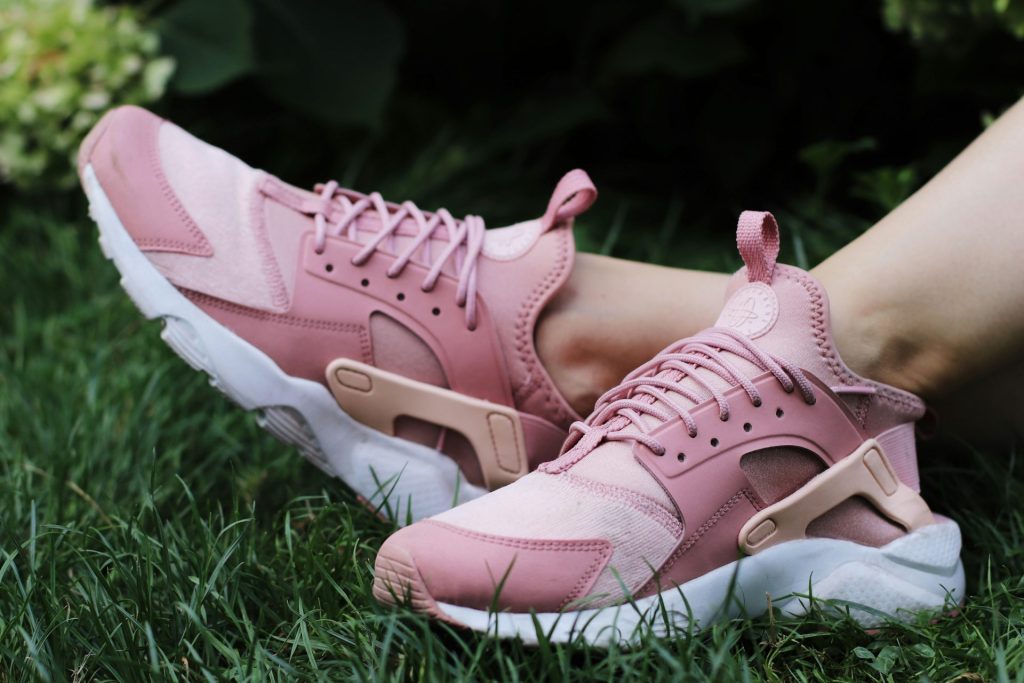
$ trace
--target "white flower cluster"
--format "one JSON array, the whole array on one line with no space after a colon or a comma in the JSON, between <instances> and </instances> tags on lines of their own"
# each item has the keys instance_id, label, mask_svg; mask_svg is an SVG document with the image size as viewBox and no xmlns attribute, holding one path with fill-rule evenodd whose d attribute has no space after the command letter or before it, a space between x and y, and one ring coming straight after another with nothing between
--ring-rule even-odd
<instances>
[{"instance_id":1,"label":"white flower cluster","mask_svg":"<svg viewBox=\"0 0 1024 683\"><path fill-rule=\"evenodd\" d=\"M0 177L25 189L65 187L74 182L74 155L81 140L108 107L127 103L146 104L161 98L175 66L172 59L160 56L158 35L140 25L136 10L130 7L96 6L92 0L0 0Z\"/></svg>"}]
</instances>

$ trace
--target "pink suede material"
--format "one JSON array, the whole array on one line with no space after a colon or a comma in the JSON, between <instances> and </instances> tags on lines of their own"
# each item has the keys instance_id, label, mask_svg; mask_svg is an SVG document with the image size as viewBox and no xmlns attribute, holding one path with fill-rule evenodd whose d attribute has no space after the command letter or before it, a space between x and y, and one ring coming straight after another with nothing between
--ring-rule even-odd
<instances>
[{"instance_id":1,"label":"pink suede material","mask_svg":"<svg viewBox=\"0 0 1024 683\"><path fill-rule=\"evenodd\" d=\"M81 164L91 163L97 178L128 231L142 250L173 252L199 256L213 256L213 250L206 237L172 190L160 162L157 144L162 119L136 107L121 107L108 113L97 127L97 135L88 139L82 148Z\"/></svg>"},{"instance_id":2,"label":"pink suede material","mask_svg":"<svg viewBox=\"0 0 1024 683\"><path fill-rule=\"evenodd\" d=\"M183 290L184 294L209 315L236 334L252 343L273 359L280 368L289 375L325 383L325 367L337 357L354 358L366 363L372 363L372 348L367 326L358 322L342 320L333 321L290 314L286 315L270 313L233 304L200 293Z\"/></svg>"},{"instance_id":3,"label":"pink suede material","mask_svg":"<svg viewBox=\"0 0 1024 683\"><path fill-rule=\"evenodd\" d=\"M741 489L721 502L714 512L698 526L688 529L682 542L649 581L634 594L638 598L646 597L681 584L738 559L741 555L737 543L739 532L743 525L760 507L760 503L748 489Z\"/></svg>"},{"instance_id":4,"label":"pink suede material","mask_svg":"<svg viewBox=\"0 0 1024 683\"><path fill-rule=\"evenodd\" d=\"M230 302L282 314L289 309L289 293L268 236L263 214L262 197L255 191L262 175L228 154L197 139L171 123L164 122L158 131L160 160L170 186L180 201L203 231L213 248L214 254L211 258L196 258L185 253L149 252L148 256L165 277L178 287L211 294Z\"/></svg>"},{"instance_id":5,"label":"pink suede material","mask_svg":"<svg viewBox=\"0 0 1024 683\"><path fill-rule=\"evenodd\" d=\"M517 482L441 514L434 519L469 531L534 540L583 540L601 538L613 544L614 554L586 597L587 604L593 606L615 604L621 601L624 587L633 592L649 580L652 567L659 567L678 545L683 529L675 513L624 487L593 482L570 473L556 476L532 473Z\"/></svg>"},{"instance_id":6,"label":"pink suede material","mask_svg":"<svg viewBox=\"0 0 1024 683\"><path fill-rule=\"evenodd\" d=\"M587 593L612 554L611 544L602 540L527 540L477 533L434 521L428 520L400 530L386 541L380 552L387 554L389 546L397 546L409 555L433 600L484 610L490 608L522 612L532 609L547 612L559 611Z\"/></svg>"},{"instance_id":7,"label":"pink suede material","mask_svg":"<svg viewBox=\"0 0 1024 683\"><path fill-rule=\"evenodd\" d=\"M273 201L262 201L262 195L254 203L259 213L257 217L262 223L280 271L282 284L285 288L288 301L293 297L297 272L300 262L300 250L302 243L298 236L313 230L313 222L311 218L298 213Z\"/></svg>"}]
</instances>

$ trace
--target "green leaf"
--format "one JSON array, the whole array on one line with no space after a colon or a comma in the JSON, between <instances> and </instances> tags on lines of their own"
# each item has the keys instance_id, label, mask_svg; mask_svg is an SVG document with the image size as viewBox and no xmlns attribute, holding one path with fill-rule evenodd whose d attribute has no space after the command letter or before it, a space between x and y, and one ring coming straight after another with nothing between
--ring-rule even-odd
<instances>
[{"instance_id":1,"label":"green leaf","mask_svg":"<svg viewBox=\"0 0 1024 683\"><path fill-rule=\"evenodd\" d=\"M913 646L912 650L919 655L928 659L933 659L936 655L934 649L925 643L918 643Z\"/></svg>"},{"instance_id":2,"label":"green leaf","mask_svg":"<svg viewBox=\"0 0 1024 683\"><path fill-rule=\"evenodd\" d=\"M245 0L181 0L160 17L158 24L164 50L175 58L177 66L172 84L177 91L187 94L200 94L212 91L250 72L255 64L252 37L252 14Z\"/></svg>"},{"instance_id":3,"label":"green leaf","mask_svg":"<svg viewBox=\"0 0 1024 683\"><path fill-rule=\"evenodd\" d=\"M876 655L874 662L870 665L881 673L886 674L890 672L899 658L900 650L897 646L887 645Z\"/></svg>"},{"instance_id":4,"label":"green leaf","mask_svg":"<svg viewBox=\"0 0 1024 683\"><path fill-rule=\"evenodd\" d=\"M875 659L875 655L869 650L863 647L857 646L859 647L854 648L852 652L857 658L868 661L872 661Z\"/></svg>"},{"instance_id":5,"label":"green leaf","mask_svg":"<svg viewBox=\"0 0 1024 683\"><path fill-rule=\"evenodd\" d=\"M404 44L403 26L391 9L376 0L334 0L328 3L304 0L259 0L257 19L257 38L260 56L258 72L261 84L269 94L291 107L299 109L328 123L361 125L371 127L378 125L384 108L393 89Z\"/></svg>"}]
</instances>

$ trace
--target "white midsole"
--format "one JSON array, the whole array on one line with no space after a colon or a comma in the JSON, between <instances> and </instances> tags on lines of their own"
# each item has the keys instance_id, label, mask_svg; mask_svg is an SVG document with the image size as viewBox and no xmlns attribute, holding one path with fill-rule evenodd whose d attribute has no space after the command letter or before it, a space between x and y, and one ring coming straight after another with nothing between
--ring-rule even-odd
<instances>
[{"instance_id":1,"label":"white midsole","mask_svg":"<svg viewBox=\"0 0 1024 683\"><path fill-rule=\"evenodd\" d=\"M763 614L770 604L788 615L803 615L810 607L808 596L846 606L852 616L865 626L876 626L888 617L905 619L919 611L935 611L957 604L964 598L965 580L960 556L961 538L957 523L944 519L877 548L842 540L816 538L787 542L725 565L675 588L622 605L553 613L497 613L438 602L436 606L453 620L472 629L503 638L519 638L527 644L537 644L541 632L546 641L564 643L579 639L597 646L634 643L646 633L657 635L685 632L691 622L696 631L722 619Z\"/></svg>"},{"instance_id":2,"label":"white midsole","mask_svg":"<svg viewBox=\"0 0 1024 683\"><path fill-rule=\"evenodd\" d=\"M166 326L161 337L194 368L207 372L213 384L246 410L260 410L259 423L281 439L298 447L304 456L326 471L342 479L372 505L401 524L431 516L486 493L486 489L468 483L453 460L433 449L382 433L358 423L342 411L326 387L319 383L287 375L262 351L233 333L192 303L157 270L128 234L98 181L90 164L83 170L83 182L90 204L90 213L98 224L102 249L121 273L121 284L147 319L162 318Z\"/></svg>"}]
</instances>

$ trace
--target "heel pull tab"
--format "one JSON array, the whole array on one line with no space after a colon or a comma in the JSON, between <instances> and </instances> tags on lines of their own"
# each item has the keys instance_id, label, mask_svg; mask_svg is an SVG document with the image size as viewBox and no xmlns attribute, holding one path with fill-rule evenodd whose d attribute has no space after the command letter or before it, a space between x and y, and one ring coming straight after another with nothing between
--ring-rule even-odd
<instances>
[{"instance_id":1,"label":"heel pull tab","mask_svg":"<svg viewBox=\"0 0 1024 683\"><path fill-rule=\"evenodd\" d=\"M770 212L754 211L741 212L737 227L737 246L747 268L748 282L760 282L770 285L780 248L779 228L775 218Z\"/></svg>"},{"instance_id":2,"label":"heel pull tab","mask_svg":"<svg viewBox=\"0 0 1024 683\"><path fill-rule=\"evenodd\" d=\"M580 169L575 169L564 175L557 185L552 195L545 213L540 220L542 232L546 232L559 223L575 217L583 213L593 204L597 197L597 189L586 172Z\"/></svg>"}]
</instances>

